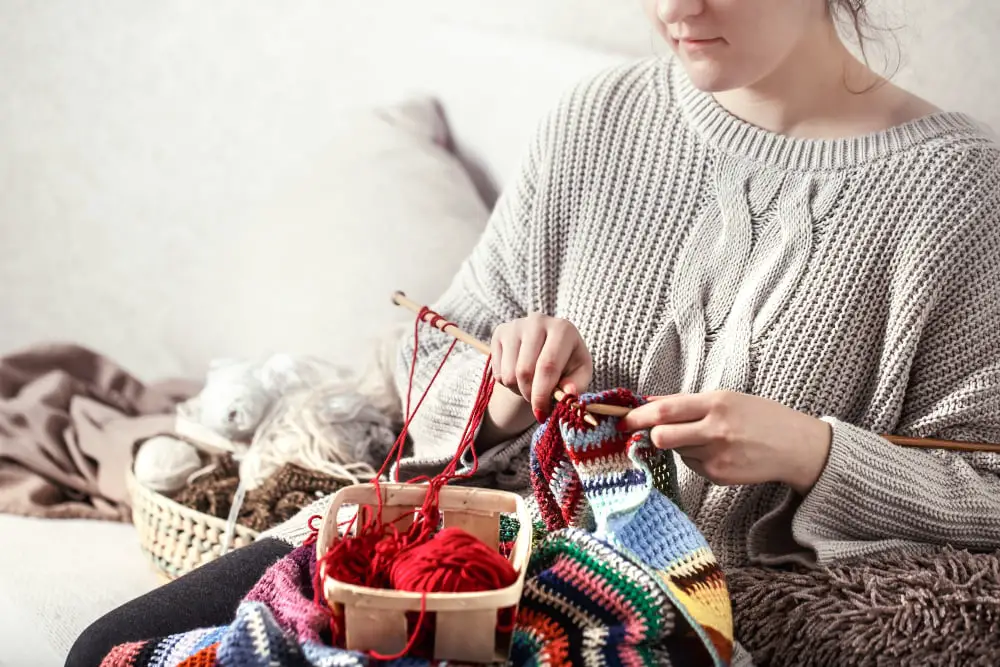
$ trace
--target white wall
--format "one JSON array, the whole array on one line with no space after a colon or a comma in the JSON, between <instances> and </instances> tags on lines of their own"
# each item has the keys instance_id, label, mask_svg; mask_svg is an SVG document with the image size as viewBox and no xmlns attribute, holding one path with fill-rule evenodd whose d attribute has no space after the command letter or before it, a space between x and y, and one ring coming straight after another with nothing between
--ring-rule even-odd
<instances>
[{"instance_id":1,"label":"white wall","mask_svg":"<svg viewBox=\"0 0 1000 667\"><path fill-rule=\"evenodd\" d=\"M587 50L547 50L536 37L551 37L595 49L645 55L656 48L636 0L303 0L287 3L234 0L0 0L0 353L40 340L69 339L97 347L147 376L175 373L198 374L210 356L250 353L239 330L268 319L267 307L279 295L261 295L258 314L225 309L239 285L239 268L222 259L241 223L275 184L327 147L329 114L368 95L386 97L392 79L448 84L454 122L478 141L489 168L506 173L534 115L559 93L559 84L601 61ZM902 46L909 63L899 78L942 106L967 111L1000 129L1000 71L993 51L1000 32L1000 4L993 0L894 0L894 9L906 8ZM422 52L436 47L433 36L419 40L428 25L441 23L482 28L488 35L470 32L454 54ZM355 69L350 58L367 57L368 70ZM288 322L288 330L310 326L311 322ZM280 327L274 325L275 344L280 347ZM321 283L315 299L322 306Z\"/></svg>"}]
</instances>

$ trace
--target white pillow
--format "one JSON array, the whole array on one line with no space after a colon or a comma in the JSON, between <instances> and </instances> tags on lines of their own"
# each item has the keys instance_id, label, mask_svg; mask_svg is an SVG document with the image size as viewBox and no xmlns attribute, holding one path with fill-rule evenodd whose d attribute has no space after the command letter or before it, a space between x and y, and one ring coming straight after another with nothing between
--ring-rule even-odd
<instances>
[{"instance_id":1,"label":"white pillow","mask_svg":"<svg viewBox=\"0 0 1000 667\"><path fill-rule=\"evenodd\" d=\"M366 360L373 342L396 323L411 321L415 315L391 304L391 294L402 289L415 300L429 303L442 293L484 229L489 213L462 165L446 147L450 139L442 115L433 100L417 100L392 108L346 115L338 119L335 139L319 149L306 170L292 176L267 197L266 203L247 223L235 254L246 264L240 311L257 313L239 335L243 349L256 349L258 353L281 352L316 354L335 362L352 365Z\"/></svg>"}]
</instances>

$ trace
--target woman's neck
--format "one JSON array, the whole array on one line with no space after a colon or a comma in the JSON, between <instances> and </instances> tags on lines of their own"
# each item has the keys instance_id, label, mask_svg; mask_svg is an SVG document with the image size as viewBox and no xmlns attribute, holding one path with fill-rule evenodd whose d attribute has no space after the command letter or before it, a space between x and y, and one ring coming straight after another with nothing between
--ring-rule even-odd
<instances>
[{"instance_id":1,"label":"woman's neck","mask_svg":"<svg viewBox=\"0 0 1000 667\"><path fill-rule=\"evenodd\" d=\"M853 56L839 37L834 26L824 24L813 34L804 35L798 46L780 66L766 77L747 87L716 93L715 99L732 114L763 129L788 136L821 139L853 136L879 131L933 111L933 107L885 81Z\"/></svg>"}]
</instances>

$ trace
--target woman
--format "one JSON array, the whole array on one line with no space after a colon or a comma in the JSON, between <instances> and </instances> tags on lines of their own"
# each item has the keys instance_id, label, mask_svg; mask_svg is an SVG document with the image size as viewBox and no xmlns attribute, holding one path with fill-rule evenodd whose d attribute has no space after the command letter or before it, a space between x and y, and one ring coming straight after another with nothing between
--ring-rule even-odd
<instances>
[{"instance_id":1,"label":"woman","mask_svg":"<svg viewBox=\"0 0 1000 667\"><path fill-rule=\"evenodd\" d=\"M532 422L544 417L557 384L572 392L619 387L662 397L631 413L623 428L652 430L654 444L679 454L683 504L724 564L814 562L941 544L980 549L1000 547L1000 456L903 449L879 436L885 433L1000 442L1000 146L963 114L947 113L884 80L849 54L834 25L840 11L857 23L864 17L862 0L644 0L649 17L677 57L639 62L605 73L573 90L541 126L518 179L502 198L483 238L435 309L481 338L492 338L494 373L510 391L496 391L479 437L481 484L523 489ZM300 518L261 541L109 614L84 634L67 664L92 665L114 643L228 622L241 595L269 564L307 533ZM459 350L438 379L412 433L418 458L407 463L403 473L432 468L449 454L470 412L483 360L474 350ZM418 354L417 389L422 388L448 340L427 332ZM176 602L205 583L198 610ZM409 350L403 349L399 378L407 377Z\"/></svg>"}]
</instances>

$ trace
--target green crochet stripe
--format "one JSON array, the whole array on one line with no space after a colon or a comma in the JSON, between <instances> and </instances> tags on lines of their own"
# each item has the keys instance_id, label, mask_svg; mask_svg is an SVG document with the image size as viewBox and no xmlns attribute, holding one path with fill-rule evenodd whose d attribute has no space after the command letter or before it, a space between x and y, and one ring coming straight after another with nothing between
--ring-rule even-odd
<instances>
[{"instance_id":1,"label":"green crochet stripe","mask_svg":"<svg viewBox=\"0 0 1000 667\"><path fill-rule=\"evenodd\" d=\"M501 543L506 542L514 542L520 529L520 523L516 517L509 515L503 514L500 516L499 529L499 539Z\"/></svg>"},{"instance_id":2,"label":"green crochet stripe","mask_svg":"<svg viewBox=\"0 0 1000 667\"><path fill-rule=\"evenodd\" d=\"M644 620L652 635L656 636L663 631L661 611L663 607L663 593L657 590L660 595L652 595L653 591L640 586L611 567L608 561L603 561L592 553L591 549L560 536L544 540L533 553L529 567L529 576L533 576L548 567L557 556L564 555L570 558L582 567L594 573L629 601Z\"/></svg>"},{"instance_id":3,"label":"green crochet stripe","mask_svg":"<svg viewBox=\"0 0 1000 667\"><path fill-rule=\"evenodd\" d=\"M500 517L499 528L499 541L502 543L514 543L520 530L520 521L513 515L502 514ZM532 522L532 544L536 545L548 536L548 532L541 520Z\"/></svg>"},{"instance_id":4,"label":"green crochet stripe","mask_svg":"<svg viewBox=\"0 0 1000 667\"><path fill-rule=\"evenodd\" d=\"M622 575L610 567L607 561L594 556L586 546L560 536L550 538L541 521L533 522L533 551L528 573L534 574L547 568L556 555L564 554L573 560L580 566L594 573L626 598L635 608L638 614L644 618L651 633L658 634L663 628L660 607L653 598L649 589L641 587L633 580ZM521 525L515 516L500 515L500 542L513 542L516 538Z\"/></svg>"}]
</instances>

